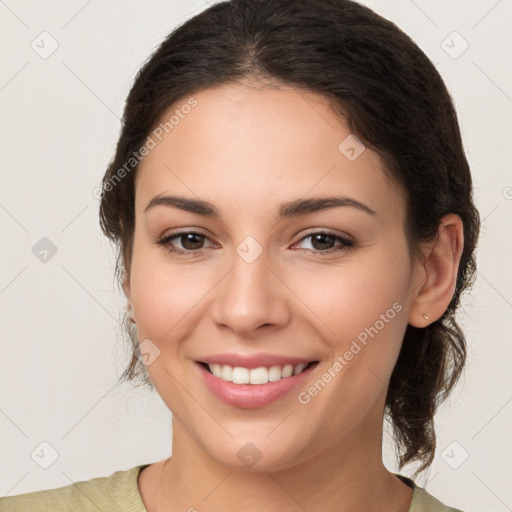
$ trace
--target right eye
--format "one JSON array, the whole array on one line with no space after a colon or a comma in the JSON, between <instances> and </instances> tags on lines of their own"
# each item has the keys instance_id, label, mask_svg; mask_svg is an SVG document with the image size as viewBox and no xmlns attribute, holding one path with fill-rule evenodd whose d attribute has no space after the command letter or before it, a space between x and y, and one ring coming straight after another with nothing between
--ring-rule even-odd
<instances>
[{"instance_id":1,"label":"right eye","mask_svg":"<svg viewBox=\"0 0 512 512\"><path fill-rule=\"evenodd\" d=\"M182 231L180 232L171 234L156 241L155 243L164 246L171 253L182 255L193 255L203 250L205 248L200 247L204 242L204 240L211 240L205 235L197 232L189 231ZM179 241L181 248L177 247L173 244L174 239Z\"/></svg>"}]
</instances>

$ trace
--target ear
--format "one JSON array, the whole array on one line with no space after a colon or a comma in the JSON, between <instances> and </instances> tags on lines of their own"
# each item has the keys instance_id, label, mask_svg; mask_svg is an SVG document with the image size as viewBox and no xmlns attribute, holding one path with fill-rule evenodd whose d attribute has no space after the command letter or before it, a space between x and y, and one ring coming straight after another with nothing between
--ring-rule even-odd
<instances>
[{"instance_id":1,"label":"ear","mask_svg":"<svg viewBox=\"0 0 512 512\"><path fill-rule=\"evenodd\" d=\"M418 276L413 291L414 296L412 301L408 320L410 325L423 328L441 317L450 303L455 291L458 270L464 242L463 233L463 223L459 216L454 214L449 214L442 219L435 240L422 245L423 260L418 262L416 272Z\"/></svg>"}]
</instances>

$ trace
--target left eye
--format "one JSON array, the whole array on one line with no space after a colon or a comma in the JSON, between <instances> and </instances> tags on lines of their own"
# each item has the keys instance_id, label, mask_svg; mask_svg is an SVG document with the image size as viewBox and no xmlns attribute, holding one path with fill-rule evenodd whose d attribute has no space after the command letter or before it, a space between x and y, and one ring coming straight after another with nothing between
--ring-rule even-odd
<instances>
[{"instance_id":1,"label":"left eye","mask_svg":"<svg viewBox=\"0 0 512 512\"><path fill-rule=\"evenodd\" d=\"M345 250L354 246L354 244L352 240L333 234L326 232L314 232L316 233L311 233L302 238L298 243L306 240L311 239L310 244L313 248L313 249L306 248L307 251L318 253L330 253L334 251ZM336 241L340 242L340 245L332 246Z\"/></svg>"}]
</instances>

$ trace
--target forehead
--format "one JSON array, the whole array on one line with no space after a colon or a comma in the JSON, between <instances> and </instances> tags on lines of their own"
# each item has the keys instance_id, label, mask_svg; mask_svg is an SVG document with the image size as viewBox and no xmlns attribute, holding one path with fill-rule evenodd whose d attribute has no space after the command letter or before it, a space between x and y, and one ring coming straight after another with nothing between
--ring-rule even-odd
<instances>
[{"instance_id":1,"label":"forehead","mask_svg":"<svg viewBox=\"0 0 512 512\"><path fill-rule=\"evenodd\" d=\"M396 186L390 179L378 154L363 145L350 133L346 121L332 110L325 98L317 94L288 86L270 87L247 84L227 84L198 92L177 102L162 117L160 137L152 137L156 144L143 159L139 168L136 185L136 208L140 213L154 194L169 193L196 196L226 208L230 203L234 210L244 205L245 209L259 198L260 211L278 202L310 195L344 195L369 203L374 210L387 210L396 215L403 213L403 202Z\"/></svg>"}]
</instances>

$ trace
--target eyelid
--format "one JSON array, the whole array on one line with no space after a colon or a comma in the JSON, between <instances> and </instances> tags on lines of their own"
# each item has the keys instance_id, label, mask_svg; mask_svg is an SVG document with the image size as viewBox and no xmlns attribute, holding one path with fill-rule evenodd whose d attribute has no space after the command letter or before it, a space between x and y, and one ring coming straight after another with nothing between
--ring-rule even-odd
<instances>
[{"instance_id":1,"label":"eyelid","mask_svg":"<svg viewBox=\"0 0 512 512\"><path fill-rule=\"evenodd\" d=\"M304 239L304 238L313 234L323 234L330 235L334 237L338 237L346 240L355 243L355 239L350 235L348 233L335 230L328 228L310 228L303 233L296 243Z\"/></svg>"},{"instance_id":2,"label":"eyelid","mask_svg":"<svg viewBox=\"0 0 512 512\"><path fill-rule=\"evenodd\" d=\"M304 252L307 254L312 254L315 256L326 257L331 256L354 249L356 244L354 238L347 234L340 234L339 232L328 229L323 229L313 228L302 235L291 247L293 247L299 244L313 235L323 235L331 237L336 241L340 242L340 243L326 250L304 249L296 249Z\"/></svg>"},{"instance_id":3,"label":"eyelid","mask_svg":"<svg viewBox=\"0 0 512 512\"><path fill-rule=\"evenodd\" d=\"M301 241L308 236L314 234L324 234L334 236L345 239L348 241L355 242L352 236L347 233L329 229L330 228L311 228L305 231L301 236L293 245L294 245ZM210 236L205 233L199 228L179 228L179 231L173 231L167 234L160 236L153 240L154 244L171 239L176 238L181 235L192 234L197 234L203 236L210 241L213 242Z\"/></svg>"},{"instance_id":4,"label":"eyelid","mask_svg":"<svg viewBox=\"0 0 512 512\"><path fill-rule=\"evenodd\" d=\"M343 251L353 249L355 242L352 236L345 233L341 233L331 229L325 228L310 228L290 247L293 247L314 235L324 235L329 236L342 243L326 250L304 249L297 249L297 250L316 255L326 256ZM195 255L201 255L208 247L190 250L182 249L175 247L170 244L171 240L178 239L182 236L190 234L202 236L212 244L215 245L211 237L203 233L201 229L191 228L182 228L177 231L172 232L153 241L153 243L160 245L167 248L168 252L177 255L181 255L193 257Z\"/></svg>"},{"instance_id":5,"label":"eyelid","mask_svg":"<svg viewBox=\"0 0 512 512\"><path fill-rule=\"evenodd\" d=\"M178 237L181 235L194 234L200 235L211 241L212 241L212 237L208 234L203 229L194 227L185 227L183 228L177 228L173 230L165 231L163 235L160 235L153 239L153 242L156 243Z\"/></svg>"},{"instance_id":6,"label":"eyelid","mask_svg":"<svg viewBox=\"0 0 512 512\"><path fill-rule=\"evenodd\" d=\"M164 235L158 237L152 240L153 243L161 245L168 245L170 241L174 239L178 239L180 236L184 236L189 234L193 234L200 235L213 244L215 244L210 236L205 233L200 229L196 228L181 228L177 231L173 231ZM185 252L192 254L194 254L194 252L198 252L206 248L202 248L195 251L190 250Z\"/></svg>"}]
</instances>

